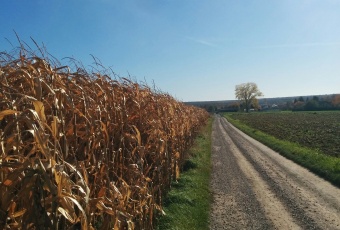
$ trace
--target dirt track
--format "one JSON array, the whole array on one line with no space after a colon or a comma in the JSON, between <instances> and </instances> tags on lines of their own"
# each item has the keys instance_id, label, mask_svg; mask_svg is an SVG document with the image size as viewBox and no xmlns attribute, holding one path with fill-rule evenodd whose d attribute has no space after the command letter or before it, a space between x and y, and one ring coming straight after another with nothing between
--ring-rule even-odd
<instances>
[{"instance_id":1,"label":"dirt track","mask_svg":"<svg viewBox=\"0 0 340 230\"><path fill-rule=\"evenodd\" d=\"M340 229L340 190L307 170L299 166L239 131L217 114L213 123L212 144L212 159L213 165L211 186L214 201L211 212L210 221L210 229Z\"/></svg>"}]
</instances>

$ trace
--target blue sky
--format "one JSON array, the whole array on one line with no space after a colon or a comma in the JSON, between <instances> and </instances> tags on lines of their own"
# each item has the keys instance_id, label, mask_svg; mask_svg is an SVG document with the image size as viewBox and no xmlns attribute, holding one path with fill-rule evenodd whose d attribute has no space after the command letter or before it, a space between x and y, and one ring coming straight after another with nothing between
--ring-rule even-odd
<instances>
[{"instance_id":1,"label":"blue sky","mask_svg":"<svg viewBox=\"0 0 340 230\"><path fill-rule=\"evenodd\" d=\"M33 47L30 37L40 44L44 43L50 53L60 60L65 57L73 57L82 62L85 66L94 64L91 54L100 59L104 66L111 67L121 78L129 75L138 81L146 81L151 85L155 82L157 87L182 101L202 101L235 99L234 93L235 85L247 82L255 82L266 97L274 97L340 93L340 0L189 0L30 0L5 0L0 5L0 51L8 51L12 49L7 39L15 46L18 45L13 29L17 32L21 39Z\"/></svg>"}]
</instances>

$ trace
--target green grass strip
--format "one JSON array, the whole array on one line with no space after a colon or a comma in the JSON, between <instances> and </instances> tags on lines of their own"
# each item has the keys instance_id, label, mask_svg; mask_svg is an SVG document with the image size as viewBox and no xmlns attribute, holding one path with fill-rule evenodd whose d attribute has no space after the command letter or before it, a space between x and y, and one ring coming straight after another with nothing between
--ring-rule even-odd
<instances>
[{"instance_id":1,"label":"green grass strip","mask_svg":"<svg viewBox=\"0 0 340 230\"><path fill-rule=\"evenodd\" d=\"M337 186L340 187L340 158L332 157L312 149L307 148L291 142L283 140L280 140L272 136L258 130L250 127L244 124L238 120L233 119L230 115L224 114L228 121L236 127L253 138L259 141L289 159L290 159L320 176Z\"/></svg>"},{"instance_id":2,"label":"green grass strip","mask_svg":"<svg viewBox=\"0 0 340 230\"><path fill-rule=\"evenodd\" d=\"M211 166L211 141L212 119L210 118L206 126L198 136L193 147L189 151L189 153L192 157L184 163L183 170L178 181L179 182L174 182L171 189L164 202L163 208L166 214L166 215L159 217L156 222L156 229L163 230L170 229L177 230L205 230L209 229L209 215L210 205L212 198L209 190L209 186Z\"/></svg>"}]
</instances>

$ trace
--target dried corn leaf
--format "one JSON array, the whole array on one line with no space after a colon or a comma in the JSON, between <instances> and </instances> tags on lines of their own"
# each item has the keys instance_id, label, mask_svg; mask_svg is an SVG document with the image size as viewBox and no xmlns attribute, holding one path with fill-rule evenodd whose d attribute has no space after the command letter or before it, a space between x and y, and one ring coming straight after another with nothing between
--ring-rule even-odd
<instances>
[{"instance_id":1,"label":"dried corn leaf","mask_svg":"<svg viewBox=\"0 0 340 230\"><path fill-rule=\"evenodd\" d=\"M35 108L35 110L37 113L40 119L43 123L46 123L45 111L43 102L39 101L34 101L32 102Z\"/></svg>"},{"instance_id":2,"label":"dried corn leaf","mask_svg":"<svg viewBox=\"0 0 340 230\"><path fill-rule=\"evenodd\" d=\"M138 142L138 146L141 146L142 145L141 141L141 137L140 132L136 126L135 125L131 126L133 127L136 133L137 140Z\"/></svg>"},{"instance_id":3,"label":"dried corn leaf","mask_svg":"<svg viewBox=\"0 0 340 230\"><path fill-rule=\"evenodd\" d=\"M74 224L75 222L74 216L73 218L64 208L60 207L58 207L58 211L69 221L70 221L70 223Z\"/></svg>"},{"instance_id":4,"label":"dried corn leaf","mask_svg":"<svg viewBox=\"0 0 340 230\"><path fill-rule=\"evenodd\" d=\"M11 214L10 215L11 218L16 218L21 216L24 215L27 210L25 208L21 210L13 213Z\"/></svg>"},{"instance_id":5,"label":"dried corn leaf","mask_svg":"<svg viewBox=\"0 0 340 230\"><path fill-rule=\"evenodd\" d=\"M10 115L20 113L20 111L17 111L8 109L6 110L0 111L0 122L5 116Z\"/></svg>"}]
</instances>

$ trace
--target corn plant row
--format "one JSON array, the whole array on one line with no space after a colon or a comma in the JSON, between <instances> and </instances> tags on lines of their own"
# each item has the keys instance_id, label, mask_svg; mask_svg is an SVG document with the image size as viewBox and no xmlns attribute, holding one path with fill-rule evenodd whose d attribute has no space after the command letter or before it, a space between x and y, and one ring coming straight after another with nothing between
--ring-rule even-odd
<instances>
[{"instance_id":1,"label":"corn plant row","mask_svg":"<svg viewBox=\"0 0 340 230\"><path fill-rule=\"evenodd\" d=\"M152 229L155 214L162 211L162 199L170 187L171 182L178 178L181 165L186 157L185 153L208 115L203 110L183 104L167 94L153 90L149 87L124 78L112 79L109 75L90 72L81 67L72 72L69 67L57 65L46 58L21 50L16 58L6 53L1 54L0 71L0 229Z\"/></svg>"}]
</instances>

